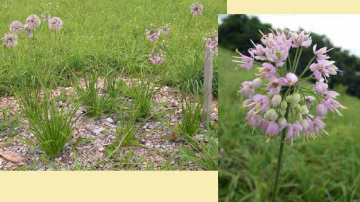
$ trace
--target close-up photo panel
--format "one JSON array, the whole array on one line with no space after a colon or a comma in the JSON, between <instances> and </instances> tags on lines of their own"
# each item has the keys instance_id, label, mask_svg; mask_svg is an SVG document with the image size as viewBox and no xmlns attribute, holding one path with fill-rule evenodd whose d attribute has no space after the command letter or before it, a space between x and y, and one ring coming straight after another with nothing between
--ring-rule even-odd
<instances>
[{"instance_id":1,"label":"close-up photo panel","mask_svg":"<svg viewBox=\"0 0 360 202\"><path fill-rule=\"evenodd\" d=\"M360 15L316 15L240 14L238 15L219 15L219 137L219 201L309 201L313 202L336 201L360 201L360 174L359 170L360 140L359 132L360 106L360 95L359 82L360 70L359 33Z\"/></svg>"}]
</instances>

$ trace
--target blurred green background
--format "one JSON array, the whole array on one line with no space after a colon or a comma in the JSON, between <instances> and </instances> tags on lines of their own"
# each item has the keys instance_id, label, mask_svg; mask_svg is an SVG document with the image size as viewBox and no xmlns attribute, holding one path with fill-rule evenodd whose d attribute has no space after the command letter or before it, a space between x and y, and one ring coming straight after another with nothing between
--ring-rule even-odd
<instances>
[{"instance_id":1,"label":"blurred green background","mask_svg":"<svg viewBox=\"0 0 360 202\"><path fill-rule=\"evenodd\" d=\"M219 155L219 201L240 201L265 202L270 200L274 182L280 139L273 139L267 145L265 136L256 129L252 135L252 128L244 126L246 111L240 107L244 99L240 99L238 92L243 81L255 79L255 70L237 69L237 65L231 61L236 54L234 50L237 44L251 46L249 39L255 40L259 39L258 30L270 25L262 25L257 19L250 19L243 15L232 15L232 24L225 21L219 28L219 39L220 43L219 56L219 134L220 138ZM343 105L347 106L348 110L343 111L343 118L329 114L325 122L327 124L326 129L330 135L321 134L317 139L308 143L300 139L296 140L293 145L286 144L284 149L283 162L279 184L280 190L277 201L305 202L324 202L328 201L349 202L360 201L360 139L359 130L360 108L360 100L353 96L347 95L349 87L334 82L335 90L342 94L338 99ZM251 27L243 28L237 27L246 22ZM337 63L339 58L334 55L330 55ZM313 39L317 37L316 33L312 33ZM325 41L326 36L318 36ZM351 68L359 68L355 63ZM244 40L235 41L243 36ZM245 48L238 47L243 53ZM359 81L353 84L358 87ZM347 54L341 50L339 54ZM225 36L222 30L227 30ZM306 60L306 55L302 59Z\"/></svg>"}]
</instances>

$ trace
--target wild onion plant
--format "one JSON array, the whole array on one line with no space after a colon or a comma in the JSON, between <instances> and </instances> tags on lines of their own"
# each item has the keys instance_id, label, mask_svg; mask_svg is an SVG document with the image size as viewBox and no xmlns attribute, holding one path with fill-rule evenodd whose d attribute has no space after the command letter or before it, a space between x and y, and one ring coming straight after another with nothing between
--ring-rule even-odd
<instances>
[{"instance_id":1,"label":"wild onion plant","mask_svg":"<svg viewBox=\"0 0 360 202\"><path fill-rule=\"evenodd\" d=\"M99 75L96 71L92 74L85 74L83 81L84 81L84 86L79 78L75 82L76 91L78 94L85 107L86 112L92 117L96 118L100 116L104 113L110 112L113 106L116 105L117 99L116 101L117 89L116 82L105 75L103 83L103 88L100 87L98 82L99 80Z\"/></svg>"},{"instance_id":2,"label":"wild onion plant","mask_svg":"<svg viewBox=\"0 0 360 202\"><path fill-rule=\"evenodd\" d=\"M189 96L189 97L188 101L186 98L182 98L181 103L181 113L182 117L181 118L181 122L179 126L180 130L184 136L192 136L196 134L200 129L201 119L201 112L203 103L202 99L196 99L195 97Z\"/></svg>"},{"instance_id":3,"label":"wild onion plant","mask_svg":"<svg viewBox=\"0 0 360 202\"><path fill-rule=\"evenodd\" d=\"M72 133L75 128L75 123L78 118L75 114L79 107L79 103L68 109L63 106L60 108L54 100L50 96L50 92L43 88L44 93L41 93L41 88L35 87L23 87L23 90L19 91L17 95L21 110L29 122L29 129L35 137L35 140L29 139L28 143L40 148L48 157L53 158L58 156L62 151L66 143L70 141L72 137Z\"/></svg>"},{"instance_id":4,"label":"wild onion plant","mask_svg":"<svg viewBox=\"0 0 360 202\"><path fill-rule=\"evenodd\" d=\"M196 139L190 136L190 140L188 142L191 147L195 152L192 151L188 148L184 146L180 146L179 149L179 153L181 157L187 161L191 161L193 162L202 168L206 170L217 170L218 168L218 138L215 137L215 131L211 130L209 130L204 134L205 140L206 141L201 141Z\"/></svg>"},{"instance_id":5,"label":"wild onion plant","mask_svg":"<svg viewBox=\"0 0 360 202\"><path fill-rule=\"evenodd\" d=\"M340 94L328 89L327 78L331 75L337 75L338 68L326 53L330 51L325 47L318 50L314 44L313 49L314 55L300 75L296 74L301 55L305 48L309 48L312 42L311 36L303 31L293 32L287 29L272 32L266 35L262 33L261 44L253 44L254 48L249 49L250 56L240 55L234 62L240 63L240 68L250 69L254 66L258 66L259 71L258 78L252 81L243 82L240 92L243 97L247 97L243 104L244 108L249 110L246 119L249 126L260 129L267 138L266 143L278 136L280 140L280 146L274 188L272 195L272 201L275 201L284 146L286 142L292 143L297 139L303 138L305 142L312 138L314 139L321 133L329 134L325 131L325 124L322 120L326 118L328 111L336 113L342 117L340 110L346 108L334 99ZM308 87L308 80L313 80L316 82L312 89ZM310 114L310 109L316 107L316 115ZM307 72L310 76L305 77ZM294 54L294 58L291 58L292 54ZM254 93L258 90L258 94Z\"/></svg>"},{"instance_id":6,"label":"wild onion plant","mask_svg":"<svg viewBox=\"0 0 360 202\"><path fill-rule=\"evenodd\" d=\"M132 83L132 86L128 88L126 93L132 100L132 109L137 113L133 115L136 117L136 120L143 119L145 119L151 116L152 102L152 101L158 90L152 87L150 82L142 80L138 83Z\"/></svg>"}]
</instances>

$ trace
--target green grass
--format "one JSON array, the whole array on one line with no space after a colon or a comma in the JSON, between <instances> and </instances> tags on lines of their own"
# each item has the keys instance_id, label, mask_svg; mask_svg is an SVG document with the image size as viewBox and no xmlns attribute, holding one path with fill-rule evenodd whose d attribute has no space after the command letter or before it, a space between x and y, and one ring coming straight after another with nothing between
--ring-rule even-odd
<instances>
[{"instance_id":1,"label":"green grass","mask_svg":"<svg viewBox=\"0 0 360 202\"><path fill-rule=\"evenodd\" d=\"M285 143L282 169L280 175L278 201L307 202L322 202L326 201L351 202L360 201L360 138L359 133L360 99L342 94L338 100L350 109L344 111L343 118L330 114L326 120L326 129L331 136L322 135L308 144L301 139L294 141L293 147ZM238 93L240 86L243 81L254 79L255 75L255 69L248 71L244 69L236 69L236 64L230 61L235 53L224 49L219 49L219 127L220 144L219 149L219 201L240 201L263 202L269 201L273 187L280 140L275 138L266 145L266 137L256 129L253 135L250 127L244 127L246 111L241 108L242 101Z\"/></svg>"},{"instance_id":2,"label":"green grass","mask_svg":"<svg viewBox=\"0 0 360 202\"><path fill-rule=\"evenodd\" d=\"M35 14L39 16L47 10L51 15L60 17L63 21L63 29L56 33L48 29L47 24L42 22L41 27L35 30L35 38L28 40L24 34L20 34L18 46L14 48L0 48L0 95L12 93L12 89L22 80L32 78L34 69L40 71L46 82L59 85L67 85L73 72L80 72L88 68L98 68L109 67L115 69L125 69L128 74L132 76L142 73L153 77L163 84L167 84L181 89L188 92L196 92L201 88L202 84L204 56L204 43L203 38L207 33L217 29L217 14L226 12L226 0L204 0L198 1L204 5L203 15L191 18L189 6L194 1L190 0L183 1L167 0L146 1L140 0L129 1L125 0L106 0L102 1L92 0L54 0L51 5L45 0L35 0L21 1L3 0L0 7L0 32L1 38L8 30L11 22L17 20L24 23L28 15ZM149 42L146 38L146 29L150 27L151 22L159 27L169 24L170 32L169 36L163 35L156 41ZM154 47L160 48L160 43L163 39L167 47L162 47L166 53L165 63L161 66L150 65L148 57ZM217 58L215 58L214 65L215 73L217 68ZM215 77L214 89L217 89L217 82Z\"/></svg>"}]
</instances>

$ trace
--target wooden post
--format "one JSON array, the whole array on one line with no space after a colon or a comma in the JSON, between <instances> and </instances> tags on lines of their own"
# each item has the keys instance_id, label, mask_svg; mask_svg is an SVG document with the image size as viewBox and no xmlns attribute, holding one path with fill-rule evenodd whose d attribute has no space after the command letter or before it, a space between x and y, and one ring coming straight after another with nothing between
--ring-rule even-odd
<instances>
[{"instance_id":1,"label":"wooden post","mask_svg":"<svg viewBox=\"0 0 360 202\"><path fill-rule=\"evenodd\" d=\"M206 44L205 47L205 54L204 73L204 94L203 113L203 125L206 126L208 122L210 122L211 109L212 99L212 91L213 71L213 54L210 50L210 49Z\"/></svg>"}]
</instances>

